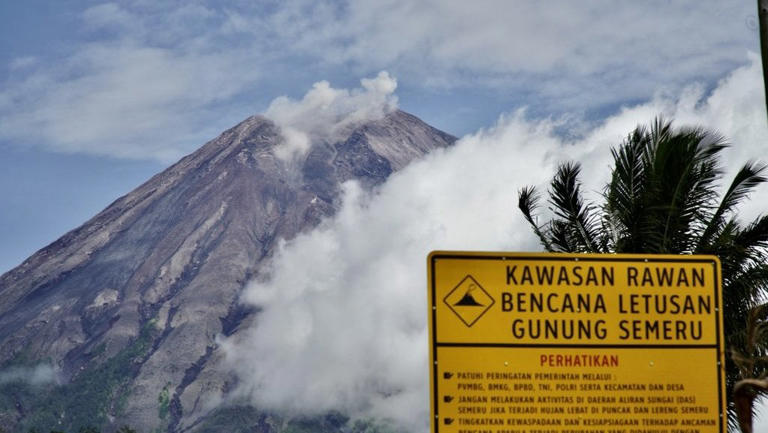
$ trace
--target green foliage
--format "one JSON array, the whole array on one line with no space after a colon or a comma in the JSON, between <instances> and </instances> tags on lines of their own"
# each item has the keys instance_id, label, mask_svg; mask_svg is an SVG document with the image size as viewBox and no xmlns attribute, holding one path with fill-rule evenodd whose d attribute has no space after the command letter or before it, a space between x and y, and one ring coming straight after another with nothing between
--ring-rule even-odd
<instances>
[{"instance_id":1,"label":"green foliage","mask_svg":"<svg viewBox=\"0 0 768 433\"><path fill-rule=\"evenodd\" d=\"M158 403L158 417L160 421L159 425L152 431L155 433L162 433L167 430L169 421L168 416L170 412L170 406L171 398L170 389L171 383L167 383L160 392L157 399Z\"/></svg>"},{"instance_id":2,"label":"green foliage","mask_svg":"<svg viewBox=\"0 0 768 433\"><path fill-rule=\"evenodd\" d=\"M32 430L44 431L54 425L59 426L67 431L74 431L96 425L105 425L109 412L121 409L119 404L112 408L112 402L116 400L120 403L124 401L130 379L136 374L141 359L151 350L153 338L157 331L151 323L142 329L138 338L112 358L74 377L71 382L61 386L51 385L42 388L34 387L22 382L0 385L0 410L13 410L16 401L21 402L22 406L30 409L26 418L22 419L20 427ZM88 429L83 432L91 433Z\"/></svg>"},{"instance_id":3,"label":"green foliage","mask_svg":"<svg viewBox=\"0 0 768 433\"><path fill-rule=\"evenodd\" d=\"M405 433L404 430L397 429L391 424L382 423L382 422L371 419L365 419L363 420L356 420L353 424L350 433Z\"/></svg>"},{"instance_id":4,"label":"green foliage","mask_svg":"<svg viewBox=\"0 0 768 433\"><path fill-rule=\"evenodd\" d=\"M171 384L167 383L160 392L158 396L158 417L162 420L166 420L167 416L168 417L170 405L170 393L169 388Z\"/></svg>"},{"instance_id":5,"label":"green foliage","mask_svg":"<svg viewBox=\"0 0 768 433\"><path fill-rule=\"evenodd\" d=\"M331 411L322 415L287 418L261 412L257 409L248 405L237 405L235 406L221 407L209 415L195 432L202 433L216 433L220 432L237 433L249 433L255 431L275 431L281 433L404 433L388 424L370 419L362 420L351 420L348 416L336 411Z\"/></svg>"},{"instance_id":6,"label":"green foliage","mask_svg":"<svg viewBox=\"0 0 768 433\"><path fill-rule=\"evenodd\" d=\"M269 423L267 416L261 413L255 407L243 405L244 406L231 406L219 408L207 417L198 430L198 433L215 433L219 432L238 433L248 433L252 431L254 426Z\"/></svg>"},{"instance_id":7,"label":"green foliage","mask_svg":"<svg viewBox=\"0 0 768 433\"><path fill-rule=\"evenodd\" d=\"M101 433L101 431L95 427L89 425L89 426L80 427L77 432L80 433ZM119 433L139 433L133 429L128 426L123 426L116 431ZM40 433L39 429L35 427L30 427L27 433ZM63 430L53 430L49 430L49 433L68 433ZM0 433L6 433L6 431L0 426Z\"/></svg>"}]
</instances>

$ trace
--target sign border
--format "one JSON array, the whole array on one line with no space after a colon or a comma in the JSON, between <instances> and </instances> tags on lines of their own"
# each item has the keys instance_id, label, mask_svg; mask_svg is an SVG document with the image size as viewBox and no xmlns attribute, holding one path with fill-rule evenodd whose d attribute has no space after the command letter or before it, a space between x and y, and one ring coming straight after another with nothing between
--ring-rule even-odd
<instances>
[{"instance_id":1,"label":"sign border","mask_svg":"<svg viewBox=\"0 0 768 433\"><path fill-rule=\"evenodd\" d=\"M430 378L431 433L439 433L440 419L438 411L439 405L438 378L438 347L493 347L516 348L534 347L567 348L631 348L654 349L682 349L707 348L716 349L716 362L718 389L719 423L719 431L724 432L727 420L725 414L724 382L725 354L723 346L724 341L722 315L721 264L718 257L711 255L628 254L541 253L523 252L479 252L438 250L430 252L427 259L428 265L429 324L430 344L430 363L432 371ZM471 343L437 342L437 299L435 273L436 261L441 259L470 260L519 260L593 262L698 263L713 264L714 280L715 318L716 344L697 345L643 344L539 344Z\"/></svg>"}]
</instances>

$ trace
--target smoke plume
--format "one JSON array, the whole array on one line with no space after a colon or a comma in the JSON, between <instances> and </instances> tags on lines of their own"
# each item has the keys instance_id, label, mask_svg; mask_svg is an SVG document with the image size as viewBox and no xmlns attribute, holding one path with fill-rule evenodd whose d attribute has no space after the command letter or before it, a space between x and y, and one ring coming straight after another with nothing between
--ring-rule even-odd
<instances>
[{"instance_id":1,"label":"smoke plume","mask_svg":"<svg viewBox=\"0 0 768 433\"><path fill-rule=\"evenodd\" d=\"M341 139L352 127L365 121L376 120L397 108L397 98L394 94L398 82L386 72L382 71L375 78L365 78L361 80L361 88L350 90L333 88L328 81L316 82L300 101L296 101L284 96L276 98L269 106L265 115L277 123L283 130L284 142L276 151L277 156L285 160L304 155L311 146L312 141L335 141Z\"/></svg>"}]
</instances>

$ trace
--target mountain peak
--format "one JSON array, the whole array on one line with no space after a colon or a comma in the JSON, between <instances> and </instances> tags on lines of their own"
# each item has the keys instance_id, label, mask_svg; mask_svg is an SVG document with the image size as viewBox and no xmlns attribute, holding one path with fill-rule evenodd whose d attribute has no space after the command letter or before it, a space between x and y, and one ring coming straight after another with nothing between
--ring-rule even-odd
<instances>
[{"instance_id":1,"label":"mountain peak","mask_svg":"<svg viewBox=\"0 0 768 433\"><path fill-rule=\"evenodd\" d=\"M108 367L130 355L131 361L109 385L108 399L94 403L104 425L126 421L144 431L159 427L170 432L194 427L210 410L208 403L225 397L234 382L229 373L221 370L216 337L238 332L238 326L253 313L237 301L245 283L259 273L265 258L270 257L279 239L290 239L335 213L343 181L355 180L368 187L382 183L390 174L433 149L450 145L456 138L430 127L411 114L396 110L377 120L356 125L342 140L316 142L297 164L289 164L274 155L284 139L279 126L262 115L251 116L108 206L89 221L58 239L0 278L0 366L22 360L52 360L67 383L59 392L75 394L87 376ZM41 403L31 396L16 401L13 407L0 407L0 419L17 419L18 406L28 413ZM167 394L171 410L164 419L158 419L158 395ZM69 425L76 430L78 409L64 401ZM116 401L127 402L117 411Z\"/></svg>"}]
</instances>

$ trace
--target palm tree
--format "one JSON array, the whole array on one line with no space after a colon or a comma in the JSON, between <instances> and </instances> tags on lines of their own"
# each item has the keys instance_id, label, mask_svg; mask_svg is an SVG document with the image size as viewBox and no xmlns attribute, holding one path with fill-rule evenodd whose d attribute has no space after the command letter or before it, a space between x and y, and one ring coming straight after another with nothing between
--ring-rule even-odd
<instances>
[{"instance_id":1,"label":"palm tree","mask_svg":"<svg viewBox=\"0 0 768 433\"><path fill-rule=\"evenodd\" d=\"M741 168L722 195L716 190L724 172L719 163L720 153L728 147L722 136L701 128L673 128L670 122L657 118L649 128L638 126L612 153L614 162L611 179L603 191L603 201L600 205L585 201L581 191L580 164L566 163L559 166L552 181L548 200L553 216L547 223L539 223L536 213L541 199L534 186L520 189L518 206L546 250L552 252L683 254L711 254L719 257L722 264L724 319L726 340L730 352L749 357L766 355L766 340L750 347L745 319L762 303L768 291L768 216L762 216L744 226L737 219L736 207L760 184L766 182L766 165L750 161ZM734 383L740 379L758 376L764 364L740 369L729 355L726 363L727 391L730 398ZM736 418L730 401L729 426L736 427Z\"/></svg>"}]
</instances>

